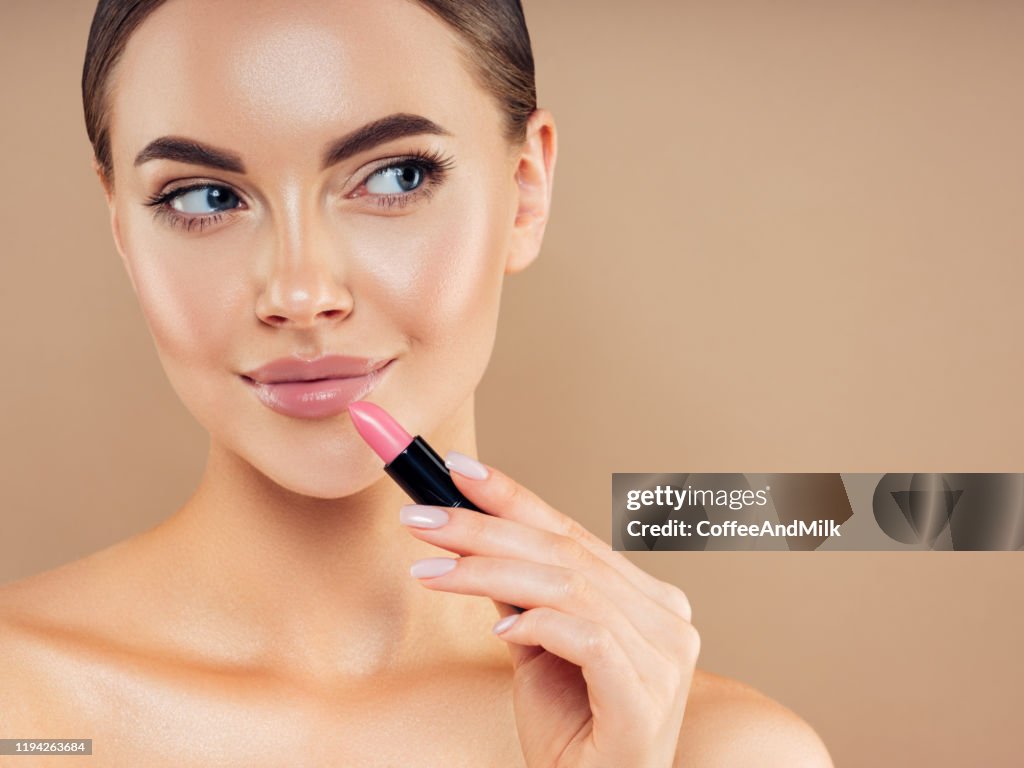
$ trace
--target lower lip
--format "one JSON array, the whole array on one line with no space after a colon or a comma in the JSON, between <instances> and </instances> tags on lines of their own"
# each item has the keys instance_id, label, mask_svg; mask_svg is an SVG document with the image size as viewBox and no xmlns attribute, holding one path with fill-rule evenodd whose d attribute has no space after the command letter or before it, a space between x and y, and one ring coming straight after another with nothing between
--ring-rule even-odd
<instances>
[{"instance_id":1,"label":"lower lip","mask_svg":"<svg viewBox=\"0 0 1024 768\"><path fill-rule=\"evenodd\" d=\"M326 379L314 381L265 384L242 377L263 404L275 412L294 418L315 419L331 417L345 412L349 403L361 399L374 389L381 377L390 367L393 360L382 367L363 376L355 377Z\"/></svg>"}]
</instances>

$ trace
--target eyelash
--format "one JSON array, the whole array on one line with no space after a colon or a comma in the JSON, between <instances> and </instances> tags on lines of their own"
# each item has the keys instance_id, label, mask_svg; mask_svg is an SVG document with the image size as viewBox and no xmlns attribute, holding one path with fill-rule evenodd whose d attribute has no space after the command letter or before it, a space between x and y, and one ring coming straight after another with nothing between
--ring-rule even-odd
<instances>
[{"instance_id":1,"label":"eyelash","mask_svg":"<svg viewBox=\"0 0 1024 768\"><path fill-rule=\"evenodd\" d=\"M374 169L363 179L360 188L376 174L390 168L415 165L425 174L425 180L412 192L375 195L376 204L382 208L404 207L417 198L431 196L436 187L443 183L448 173L454 166L453 158L444 156L438 150L424 153L415 153L395 159ZM179 197L196 190L210 188L231 189L224 184L199 183L175 189L165 193L155 193L143 205L154 208L154 219L164 219L172 227L182 227L186 232L197 228L201 232L207 227L220 221L226 215L230 216L232 212L222 212L211 214L183 214L174 210L170 204Z\"/></svg>"}]
</instances>

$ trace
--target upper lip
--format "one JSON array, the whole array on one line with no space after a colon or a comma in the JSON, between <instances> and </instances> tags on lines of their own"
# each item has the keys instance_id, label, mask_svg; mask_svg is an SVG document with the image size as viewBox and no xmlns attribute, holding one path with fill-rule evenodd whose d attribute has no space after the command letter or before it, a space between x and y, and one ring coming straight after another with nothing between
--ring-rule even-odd
<instances>
[{"instance_id":1,"label":"upper lip","mask_svg":"<svg viewBox=\"0 0 1024 768\"><path fill-rule=\"evenodd\" d=\"M381 368L390 361L390 358L369 358L335 355L328 355L312 360L304 360L298 357L289 357L276 359L260 367L244 373L242 375L257 382L267 384L335 378L345 378L363 376Z\"/></svg>"}]
</instances>

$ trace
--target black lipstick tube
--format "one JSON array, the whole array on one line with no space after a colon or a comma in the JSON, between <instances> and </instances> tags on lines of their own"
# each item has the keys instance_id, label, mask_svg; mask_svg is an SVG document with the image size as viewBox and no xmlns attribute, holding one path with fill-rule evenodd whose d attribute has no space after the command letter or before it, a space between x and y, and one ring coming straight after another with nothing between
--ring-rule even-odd
<instances>
[{"instance_id":1,"label":"black lipstick tube","mask_svg":"<svg viewBox=\"0 0 1024 768\"><path fill-rule=\"evenodd\" d=\"M385 472L418 504L448 507L461 507L480 512L458 489L451 478L449 470L439 455L431 448L427 442L417 435L395 459L384 467Z\"/></svg>"}]
</instances>

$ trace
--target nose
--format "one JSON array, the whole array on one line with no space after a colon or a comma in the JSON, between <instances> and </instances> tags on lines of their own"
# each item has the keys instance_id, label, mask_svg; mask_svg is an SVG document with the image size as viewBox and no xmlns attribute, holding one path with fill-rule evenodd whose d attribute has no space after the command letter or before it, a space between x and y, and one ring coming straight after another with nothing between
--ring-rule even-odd
<instances>
[{"instance_id":1,"label":"nose","mask_svg":"<svg viewBox=\"0 0 1024 768\"><path fill-rule=\"evenodd\" d=\"M333 241L323 226L312 221L312 217L292 217L289 226L280 228L266 281L257 301L256 312L262 322L275 327L309 328L322 322L342 320L353 311L353 297L341 272L345 265L340 253L343 245Z\"/></svg>"}]
</instances>

